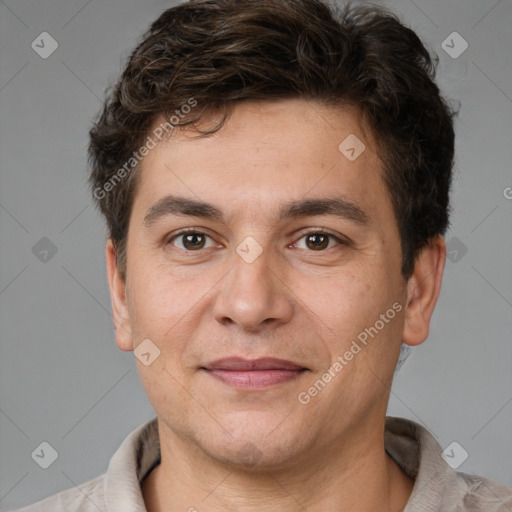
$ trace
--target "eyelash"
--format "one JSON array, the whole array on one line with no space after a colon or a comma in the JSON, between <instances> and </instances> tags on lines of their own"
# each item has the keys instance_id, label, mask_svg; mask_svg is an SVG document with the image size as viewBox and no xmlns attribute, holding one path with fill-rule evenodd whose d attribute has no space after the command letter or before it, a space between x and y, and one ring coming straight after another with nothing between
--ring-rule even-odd
<instances>
[{"instance_id":1,"label":"eyelash","mask_svg":"<svg viewBox=\"0 0 512 512\"><path fill-rule=\"evenodd\" d=\"M309 235L315 235L315 234L328 236L336 241L338 245L345 246L350 246L351 242L349 239L340 237L322 228L317 228L306 232L302 232L296 242L288 245L287 247L294 245L300 240ZM195 228L185 228L167 239L166 245L170 244L181 236L192 234L203 235L213 240L211 236L206 233ZM189 253L202 252L203 249L194 250L180 249L179 250ZM328 247L330 248L317 251L310 250L309 252L325 252L334 247Z\"/></svg>"}]
</instances>

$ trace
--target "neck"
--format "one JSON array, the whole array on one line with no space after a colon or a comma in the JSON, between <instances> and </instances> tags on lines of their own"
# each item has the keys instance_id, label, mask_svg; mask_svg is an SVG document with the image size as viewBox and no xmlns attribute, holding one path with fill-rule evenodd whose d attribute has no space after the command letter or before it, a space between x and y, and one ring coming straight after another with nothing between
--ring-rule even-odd
<instances>
[{"instance_id":1,"label":"neck","mask_svg":"<svg viewBox=\"0 0 512 512\"><path fill-rule=\"evenodd\" d=\"M340 442L338 449L331 449L313 456L309 453L305 458L283 468L241 469L213 460L187 441L178 437L167 428L164 435L165 426L159 421L159 430L161 442L161 462L142 484L142 491L148 512L198 512L279 510L283 512L295 512L302 509L311 512L330 510L338 512L356 511L361 512L399 512L403 510L411 493L414 481L402 472L396 464L385 452L383 439L384 424L379 436L358 430L358 434L348 435L349 443Z\"/></svg>"}]
</instances>

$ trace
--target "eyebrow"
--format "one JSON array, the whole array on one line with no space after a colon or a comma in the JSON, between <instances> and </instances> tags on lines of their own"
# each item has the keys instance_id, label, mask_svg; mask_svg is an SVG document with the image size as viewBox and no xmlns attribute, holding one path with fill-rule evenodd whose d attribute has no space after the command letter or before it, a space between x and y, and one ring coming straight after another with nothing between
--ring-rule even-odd
<instances>
[{"instance_id":1,"label":"eyebrow","mask_svg":"<svg viewBox=\"0 0 512 512\"><path fill-rule=\"evenodd\" d=\"M278 220L292 219L312 216L331 215L354 222L361 225L369 224L370 217L360 206L341 196L342 197L311 199L292 201L281 207ZM224 215L219 208L209 203L180 196L167 195L159 200L147 210L143 223L146 227L150 227L162 218L175 215L180 216L190 216L225 222Z\"/></svg>"}]
</instances>

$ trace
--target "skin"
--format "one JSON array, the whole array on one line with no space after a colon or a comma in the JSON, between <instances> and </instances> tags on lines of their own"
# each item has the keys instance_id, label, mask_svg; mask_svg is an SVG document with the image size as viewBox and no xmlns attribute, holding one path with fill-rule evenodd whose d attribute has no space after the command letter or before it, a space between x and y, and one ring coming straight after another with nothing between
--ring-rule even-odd
<instances>
[{"instance_id":1,"label":"skin","mask_svg":"<svg viewBox=\"0 0 512 512\"><path fill-rule=\"evenodd\" d=\"M175 131L170 139L161 143L144 158L129 225L126 281L117 268L112 240L107 241L106 254L117 347L133 351L147 337L160 349L160 355L147 367L136 358L140 378L158 417L162 462L141 485L148 512L171 511L354 511L403 511L414 484L384 452L384 422L392 379L401 344L418 345L427 338L430 320L440 289L446 254L443 237L437 237L418 255L413 276L406 282L401 273L401 244L396 220L370 130L364 127L357 109L330 107L300 99L260 103L248 102L238 105L223 129L211 136L199 139L191 129ZM260 390L237 390L200 369L209 362L229 355L247 358L272 357L289 360L308 368L295 379ZM342 197L359 206L369 218L366 224L328 214L279 219L279 209L290 201ZM374 324L396 302L403 307L333 379L305 405L298 401L298 394L308 390L351 345L359 333ZM211 203L224 213L223 221L176 214L159 218L148 228L143 220L151 206L168 194ZM337 147L350 134L355 134L367 147L355 161L349 161ZM250 264L236 252L237 246L249 235L257 241L263 252ZM192 228L208 236L196 238L191 249L177 233L182 228ZM304 235L318 233L320 227L340 239L312 237L327 244L318 248ZM247 445L254 460L246 459Z\"/></svg>"}]
</instances>

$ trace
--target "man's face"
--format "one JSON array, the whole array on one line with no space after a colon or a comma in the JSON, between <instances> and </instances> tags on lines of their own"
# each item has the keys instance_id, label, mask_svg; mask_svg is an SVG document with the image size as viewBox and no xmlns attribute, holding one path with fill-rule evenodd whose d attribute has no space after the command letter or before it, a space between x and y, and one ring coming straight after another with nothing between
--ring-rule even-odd
<instances>
[{"instance_id":1,"label":"man's face","mask_svg":"<svg viewBox=\"0 0 512 512\"><path fill-rule=\"evenodd\" d=\"M175 131L171 139L158 145L144 158L130 222L127 246L126 327L118 336L119 347L131 350L148 338L161 352L148 367L136 360L143 384L163 427L171 437L175 434L216 459L278 465L339 447L381 426L385 414L390 384L402 338L407 290L401 274L401 247L397 224L383 179L383 169L368 131L364 132L356 109L332 109L303 100L240 104L223 128L211 137L197 138L196 133ZM152 208L168 196L210 205L187 206L175 201ZM350 138L341 152L339 146L351 133L364 143L366 149L354 160L360 150Z\"/></svg>"}]
</instances>

